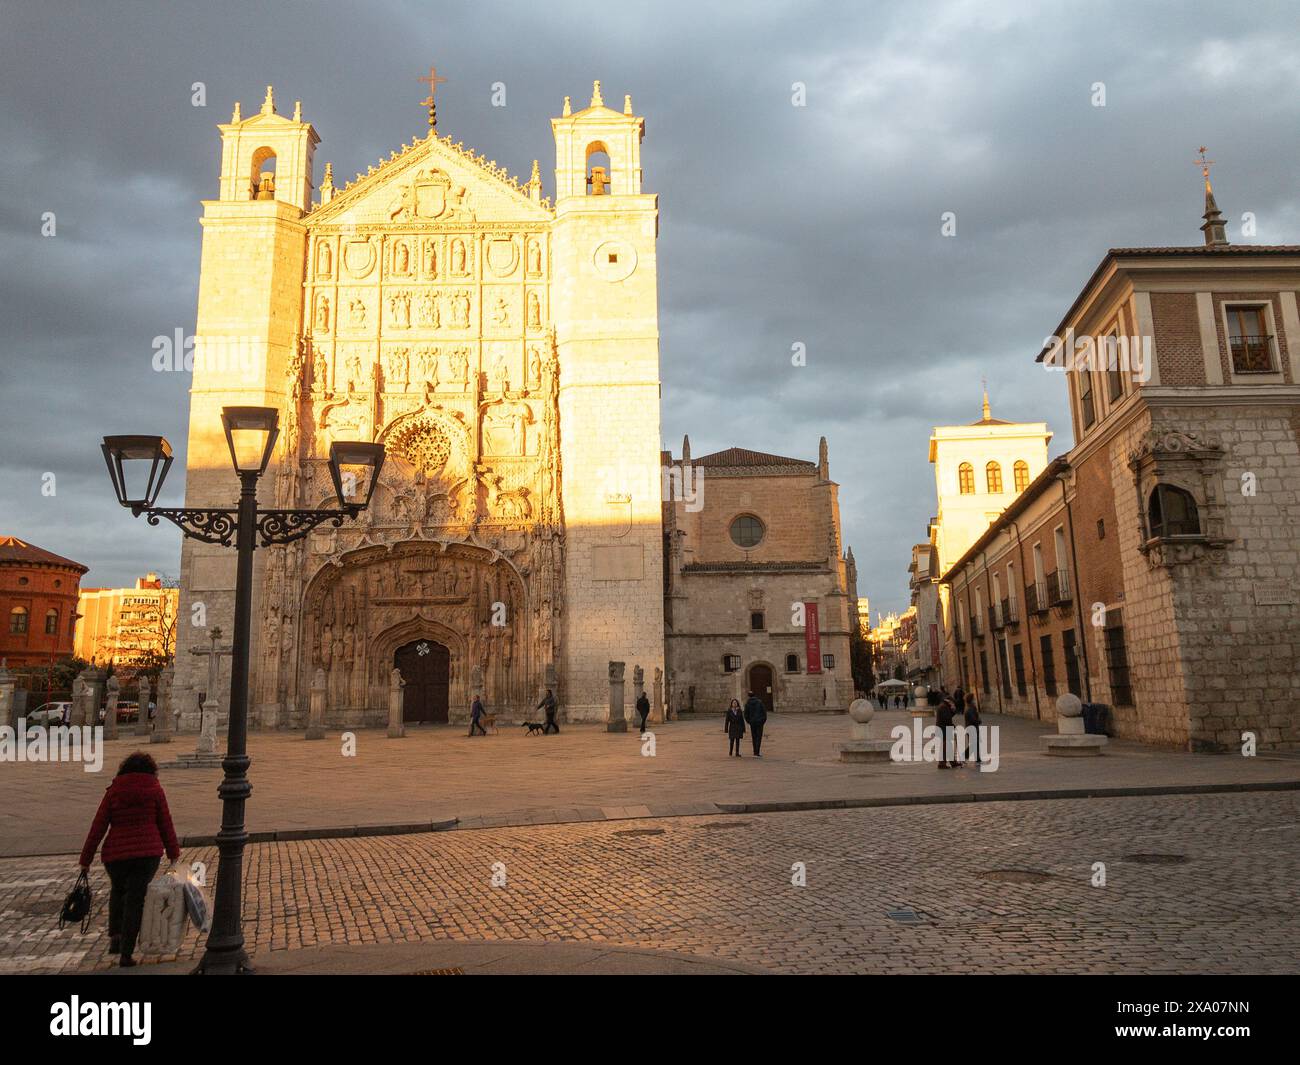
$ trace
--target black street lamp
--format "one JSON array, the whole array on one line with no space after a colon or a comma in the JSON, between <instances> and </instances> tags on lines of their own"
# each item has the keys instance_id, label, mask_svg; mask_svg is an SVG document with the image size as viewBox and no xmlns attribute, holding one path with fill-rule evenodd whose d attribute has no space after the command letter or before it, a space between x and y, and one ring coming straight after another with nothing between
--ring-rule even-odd
<instances>
[{"instance_id":1,"label":"black street lamp","mask_svg":"<svg viewBox=\"0 0 1300 1065\"><path fill-rule=\"evenodd\" d=\"M252 788L246 776L250 760L246 752L253 551L258 546L287 543L307 535L314 527L328 521L338 528L345 518L355 518L370 502L385 458L383 444L359 442L334 442L330 449L329 466L340 508L267 510L257 508L256 485L269 462L278 434L278 410L265 407L224 407L221 419L241 487L237 508L158 508L154 506L173 455L164 437L134 436L105 437L102 448L119 503L156 526L163 517L179 527L186 537L229 547L233 537L237 560L227 751L223 762L224 778L217 792L223 803L222 825L217 837L219 860L212 925L197 973L228 974L251 971L242 933L242 865L246 842L245 805Z\"/></svg>"}]
</instances>

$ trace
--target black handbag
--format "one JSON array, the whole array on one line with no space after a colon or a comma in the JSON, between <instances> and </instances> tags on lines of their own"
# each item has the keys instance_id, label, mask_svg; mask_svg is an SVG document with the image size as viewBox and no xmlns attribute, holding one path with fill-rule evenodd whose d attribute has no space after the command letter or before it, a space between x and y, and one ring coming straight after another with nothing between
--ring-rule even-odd
<instances>
[{"instance_id":1,"label":"black handbag","mask_svg":"<svg viewBox=\"0 0 1300 1065\"><path fill-rule=\"evenodd\" d=\"M92 894L87 871L83 870L80 874L74 887L65 898L59 917L59 927L61 931L66 924L81 924L81 930L83 934L88 931L92 906Z\"/></svg>"}]
</instances>

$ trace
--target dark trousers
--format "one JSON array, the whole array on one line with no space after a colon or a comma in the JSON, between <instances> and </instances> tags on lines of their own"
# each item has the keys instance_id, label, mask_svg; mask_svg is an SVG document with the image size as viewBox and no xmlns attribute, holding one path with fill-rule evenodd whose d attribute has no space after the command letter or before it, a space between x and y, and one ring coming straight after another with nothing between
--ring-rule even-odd
<instances>
[{"instance_id":1,"label":"dark trousers","mask_svg":"<svg viewBox=\"0 0 1300 1065\"><path fill-rule=\"evenodd\" d=\"M120 952L123 957L133 953L141 924L146 891L160 865L161 857L142 857L105 863L111 886L109 904L109 935L114 938L120 937L121 945Z\"/></svg>"},{"instance_id":2,"label":"dark trousers","mask_svg":"<svg viewBox=\"0 0 1300 1065\"><path fill-rule=\"evenodd\" d=\"M644 733L648 717L648 710L644 712L638 711L640 722L639 728L640 732Z\"/></svg>"},{"instance_id":3,"label":"dark trousers","mask_svg":"<svg viewBox=\"0 0 1300 1065\"><path fill-rule=\"evenodd\" d=\"M764 722L750 724L750 730L754 755L760 755L761 745L764 726Z\"/></svg>"},{"instance_id":4,"label":"dark trousers","mask_svg":"<svg viewBox=\"0 0 1300 1065\"><path fill-rule=\"evenodd\" d=\"M554 711L548 710L546 714L546 722L543 730L543 734L551 732L558 734L560 730L556 721Z\"/></svg>"},{"instance_id":5,"label":"dark trousers","mask_svg":"<svg viewBox=\"0 0 1300 1065\"><path fill-rule=\"evenodd\" d=\"M472 717L470 726L469 735L472 737L477 729L480 734L486 735L486 730L482 724L480 719Z\"/></svg>"},{"instance_id":6,"label":"dark trousers","mask_svg":"<svg viewBox=\"0 0 1300 1065\"><path fill-rule=\"evenodd\" d=\"M740 753L741 736L737 735L735 736L729 736L729 756L733 754L738 756Z\"/></svg>"}]
</instances>

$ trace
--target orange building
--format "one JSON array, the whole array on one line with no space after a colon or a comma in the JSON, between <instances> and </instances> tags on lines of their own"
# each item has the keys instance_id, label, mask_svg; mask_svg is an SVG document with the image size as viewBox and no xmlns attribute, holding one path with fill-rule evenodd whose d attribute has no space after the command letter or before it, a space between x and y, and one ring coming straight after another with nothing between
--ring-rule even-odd
<instances>
[{"instance_id":1,"label":"orange building","mask_svg":"<svg viewBox=\"0 0 1300 1065\"><path fill-rule=\"evenodd\" d=\"M6 659L10 667L45 664L72 655L80 580L89 567L10 536L0 536L0 659Z\"/></svg>"}]
</instances>

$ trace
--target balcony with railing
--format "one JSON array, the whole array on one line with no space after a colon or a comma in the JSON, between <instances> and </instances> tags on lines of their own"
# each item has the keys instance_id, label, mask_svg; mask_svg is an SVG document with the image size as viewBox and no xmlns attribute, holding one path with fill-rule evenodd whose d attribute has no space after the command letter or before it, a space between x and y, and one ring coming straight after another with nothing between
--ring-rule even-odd
<instances>
[{"instance_id":1,"label":"balcony with railing","mask_svg":"<svg viewBox=\"0 0 1300 1065\"><path fill-rule=\"evenodd\" d=\"M1001 601L1001 610L1003 621L1006 626L1015 626L1019 624L1018 602L1013 598L1008 597Z\"/></svg>"},{"instance_id":2,"label":"balcony with railing","mask_svg":"<svg viewBox=\"0 0 1300 1065\"><path fill-rule=\"evenodd\" d=\"M1253 373L1274 373L1272 350L1273 335L1256 335L1254 336L1234 336L1230 338L1233 372L1238 374Z\"/></svg>"},{"instance_id":3,"label":"balcony with railing","mask_svg":"<svg viewBox=\"0 0 1300 1065\"><path fill-rule=\"evenodd\" d=\"M1065 605L1072 601L1072 594L1067 572L1062 569L1049 574L1047 578L1047 594L1050 605L1055 606Z\"/></svg>"},{"instance_id":4,"label":"balcony with railing","mask_svg":"<svg viewBox=\"0 0 1300 1065\"><path fill-rule=\"evenodd\" d=\"M982 638L984 634L983 623L978 614L972 614L969 619L970 623L970 631L972 636L976 638Z\"/></svg>"},{"instance_id":5,"label":"balcony with railing","mask_svg":"<svg viewBox=\"0 0 1300 1065\"><path fill-rule=\"evenodd\" d=\"M995 603L988 607L989 626L991 631L996 631L1004 629L1003 618L999 604Z\"/></svg>"},{"instance_id":6,"label":"balcony with railing","mask_svg":"<svg viewBox=\"0 0 1300 1065\"><path fill-rule=\"evenodd\" d=\"M1030 584L1025 587L1025 594L1027 610L1031 614L1043 614L1050 608L1047 596L1046 581Z\"/></svg>"}]
</instances>

